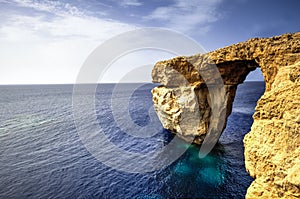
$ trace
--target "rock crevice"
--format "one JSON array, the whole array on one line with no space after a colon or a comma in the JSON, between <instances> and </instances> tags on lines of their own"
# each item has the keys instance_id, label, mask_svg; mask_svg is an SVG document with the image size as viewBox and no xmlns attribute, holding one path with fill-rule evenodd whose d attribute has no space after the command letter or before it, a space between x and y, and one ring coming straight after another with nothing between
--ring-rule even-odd
<instances>
[{"instance_id":1,"label":"rock crevice","mask_svg":"<svg viewBox=\"0 0 300 199\"><path fill-rule=\"evenodd\" d=\"M246 168L250 175L255 178L247 193L247 198L266 197L284 197L289 198L300 197L300 160L300 82L300 33L286 34L270 38L255 38L204 54L199 54L187 57L177 57L170 60L157 62L154 67L152 73L153 82L162 84L152 90L154 106L160 120L165 128L185 139L201 145L213 125L222 130L226 127L226 121L231 112L233 102L238 84L242 83L250 72L260 67L263 74L266 86L266 91L257 104L256 111L253 116L254 120L251 130L244 139ZM217 119L223 115L225 119ZM218 109L213 108L218 105Z\"/></svg>"}]
</instances>

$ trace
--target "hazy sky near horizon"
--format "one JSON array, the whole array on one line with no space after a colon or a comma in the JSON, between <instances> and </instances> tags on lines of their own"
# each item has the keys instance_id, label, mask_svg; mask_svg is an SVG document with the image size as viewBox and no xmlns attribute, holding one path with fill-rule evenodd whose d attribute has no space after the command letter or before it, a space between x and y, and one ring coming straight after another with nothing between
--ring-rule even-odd
<instances>
[{"instance_id":1,"label":"hazy sky near horizon","mask_svg":"<svg viewBox=\"0 0 300 199\"><path fill-rule=\"evenodd\" d=\"M209 51L254 37L268 37L289 32L296 32L300 30L300 0L294 0L206 0L80 0L0 0L0 84L51 84L74 83L82 65L90 53L103 42L121 33L143 27L159 27L166 28L180 32L192 38ZM117 61L104 77L103 82L115 82L132 69L129 65L140 65L144 63L149 65L148 69L142 70L136 70L136 75L131 75L133 81L150 81L151 64L158 60L170 58L175 55L164 53L152 53L146 52L126 57ZM251 74L248 80L263 80L260 74L256 72Z\"/></svg>"}]
</instances>

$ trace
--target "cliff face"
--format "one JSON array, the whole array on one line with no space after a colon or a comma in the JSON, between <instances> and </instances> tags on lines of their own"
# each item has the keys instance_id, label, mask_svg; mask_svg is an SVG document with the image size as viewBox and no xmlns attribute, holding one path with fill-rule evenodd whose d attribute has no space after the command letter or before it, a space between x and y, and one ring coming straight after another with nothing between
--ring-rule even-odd
<instances>
[{"instance_id":1,"label":"cliff face","mask_svg":"<svg viewBox=\"0 0 300 199\"><path fill-rule=\"evenodd\" d=\"M167 129L187 140L201 145L206 135L215 129L222 131L225 127L227 118L230 114L237 86L244 81L249 72L257 67L261 68L266 84L266 91L257 104L256 111L253 117L254 121L251 132L244 138L246 167L251 176L256 178L248 190L247 198L266 197L300 197L300 130L299 126L300 120L300 33L294 33L270 38L258 39L253 39L217 50L209 53L187 57L177 57L170 60L158 62L154 67L152 73L153 82L163 84L152 90L154 106L163 125Z\"/></svg>"},{"instance_id":2,"label":"cliff face","mask_svg":"<svg viewBox=\"0 0 300 199\"><path fill-rule=\"evenodd\" d=\"M300 198L300 62L293 65L283 67L278 69L275 79L269 91L266 91L257 104L255 114L253 115L254 121L250 132L244 137L246 168L250 175L256 179L247 191L248 198L258 198L256 197L273 198L283 197L290 198Z\"/></svg>"}]
</instances>

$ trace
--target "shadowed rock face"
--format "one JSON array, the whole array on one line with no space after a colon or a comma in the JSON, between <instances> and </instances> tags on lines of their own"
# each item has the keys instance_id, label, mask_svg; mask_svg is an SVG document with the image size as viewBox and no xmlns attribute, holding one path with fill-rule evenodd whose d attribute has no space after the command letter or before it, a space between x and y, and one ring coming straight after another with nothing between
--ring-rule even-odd
<instances>
[{"instance_id":1,"label":"shadowed rock face","mask_svg":"<svg viewBox=\"0 0 300 199\"><path fill-rule=\"evenodd\" d=\"M152 90L154 106L160 120L165 128L185 139L201 145L205 137L214 129L221 131L225 128L227 119L231 112L237 85L243 82L248 74L257 67L261 68L266 84L266 91L258 102L251 131L244 139L246 168L252 177L256 178L248 190L246 198L266 197L264 198L284 197L291 198L300 196L300 86L300 32L292 34L286 34L270 38L257 39L257 38L216 50L206 54L200 54L187 57L177 57L170 60L158 62L154 67L152 73L153 82L162 84Z\"/></svg>"}]
</instances>

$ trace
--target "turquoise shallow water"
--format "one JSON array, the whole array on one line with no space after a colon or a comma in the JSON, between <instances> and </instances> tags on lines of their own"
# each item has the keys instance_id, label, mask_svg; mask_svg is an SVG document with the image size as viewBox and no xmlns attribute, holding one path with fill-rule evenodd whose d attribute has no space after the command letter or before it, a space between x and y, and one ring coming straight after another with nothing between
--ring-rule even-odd
<instances>
[{"instance_id":1,"label":"turquoise shallow water","mask_svg":"<svg viewBox=\"0 0 300 199\"><path fill-rule=\"evenodd\" d=\"M159 170L142 174L135 174L118 171L101 163L86 149L76 131L72 111L72 85L18 86L0 86L0 177L0 198L184 198L188 197L197 198L243 198L252 179L245 171L244 164L242 139L250 129L252 122L252 115L257 100L264 91L264 83L245 83L239 87L235 101L233 111L228 121L227 127L213 151L205 158L199 159L198 155L199 147L194 145L190 146L182 140L177 143L178 150L182 148L188 149L181 157L170 165ZM96 97L96 106L98 121L112 142L123 149L143 153L157 150L162 143L166 144L174 137L163 129L154 136L144 139L135 138L124 133L114 122L110 108L110 95L114 85L108 84L99 86ZM141 126L149 124L149 118L146 110L152 105L150 89L155 85L148 84L141 87L132 94L130 110L131 119ZM117 96L121 99L130 89L131 85L127 84ZM90 91L85 91L80 94L83 103ZM127 164L142 166L146 163L132 161ZM87 130L91 121L85 121ZM81 113L85 114L84 105Z\"/></svg>"}]
</instances>

